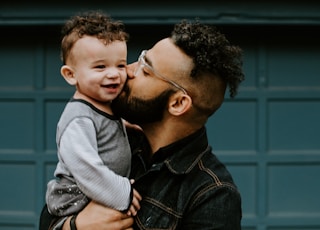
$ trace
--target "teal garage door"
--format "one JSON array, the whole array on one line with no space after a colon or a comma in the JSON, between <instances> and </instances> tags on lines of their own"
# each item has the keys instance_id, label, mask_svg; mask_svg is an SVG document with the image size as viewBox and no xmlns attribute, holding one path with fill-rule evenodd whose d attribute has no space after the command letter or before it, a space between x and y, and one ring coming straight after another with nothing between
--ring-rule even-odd
<instances>
[{"instance_id":1,"label":"teal garage door","mask_svg":"<svg viewBox=\"0 0 320 230\"><path fill-rule=\"evenodd\" d=\"M320 173L320 57L320 37L317 33L318 27L296 26L260 26L243 28L231 29L230 34L235 35L235 41L240 41L245 53L245 70L247 78L236 100L227 99L225 104L209 122L208 127L212 144L216 152L232 171L242 193L244 214L243 223L244 229L271 230L320 230L320 181L318 177Z\"/></svg>"},{"instance_id":2,"label":"teal garage door","mask_svg":"<svg viewBox=\"0 0 320 230\"><path fill-rule=\"evenodd\" d=\"M246 78L236 99L232 100L226 96L226 102L207 125L211 145L233 174L242 194L243 204L243 230L320 230L320 224L320 140L320 48L319 26L270 26L266 25L252 26L241 25L237 26L220 25L221 30L228 34L233 43L239 44L244 50L244 66ZM55 130L60 113L73 91L64 81L60 75L59 44L60 26L55 25L47 26L36 25L22 26L11 26L5 25L0 27L1 31L0 42L0 164L1 185L0 194L0 230L34 230L38 228L39 214L44 203L44 196L47 182L52 176L56 161ZM171 25L151 24L147 25L131 23L126 27L132 36L129 45L129 62L134 61L141 50L147 48L170 31Z\"/></svg>"}]
</instances>

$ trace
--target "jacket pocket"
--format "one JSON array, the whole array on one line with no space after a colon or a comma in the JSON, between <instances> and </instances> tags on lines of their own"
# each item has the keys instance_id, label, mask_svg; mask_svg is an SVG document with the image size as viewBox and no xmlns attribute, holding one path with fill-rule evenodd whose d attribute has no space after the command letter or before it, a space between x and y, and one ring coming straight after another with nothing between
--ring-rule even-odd
<instances>
[{"instance_id":1,"label":"jacket pocket","mask_svg":"<svg viewBox=\"0 0 320 230\"><path fill-rule=\"evenodd\" d=\"M148 230L155 229L159 230L164 229L177 229L180 218L181 220L181 215L173 210L173 209L164 205L158 201L155 200L150 198L145 197L141 202L141 209L139 210L137 215L135 219L135 225L136 225L135 229L144 229Z\"/></svg>"}]
</instances>

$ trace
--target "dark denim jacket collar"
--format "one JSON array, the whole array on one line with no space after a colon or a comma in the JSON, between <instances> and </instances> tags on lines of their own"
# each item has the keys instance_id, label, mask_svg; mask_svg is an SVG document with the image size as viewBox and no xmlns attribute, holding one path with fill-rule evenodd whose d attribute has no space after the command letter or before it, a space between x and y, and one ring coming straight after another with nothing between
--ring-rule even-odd
<instances>
[{"instance_id":1,"label":"dark denim jacket collar","mask_svg":"<svg viewBox=\"0 0 320 230\"><path fill-rule=\"evenodd\" d=\"M194 133L174 143L159 149L153 156L153 160L154 164L164 164L172 173L177 174L184 174L189 172L194 166L198 161L202 155L208 148L208 141L205 126Z\"/></svg>"}]
</instances>

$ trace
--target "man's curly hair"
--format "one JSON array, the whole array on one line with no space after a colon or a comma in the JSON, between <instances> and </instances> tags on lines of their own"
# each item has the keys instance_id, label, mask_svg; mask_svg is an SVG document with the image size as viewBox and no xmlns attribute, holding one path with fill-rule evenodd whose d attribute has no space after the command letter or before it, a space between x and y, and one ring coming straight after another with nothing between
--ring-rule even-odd
<instances>
[{"instance_id":1,"label":"man's curly hair","mask_svg":"<svg viewBox=\"0 0 320 230\"><path fill-rule=\"evenodd\" d=\"M171 37L176 45L183 50L186 54L192 58L195 65L191 73L191 77L195 78L203 73L209 73L220 77L229 87L230 97L234 97L237 93L237 89L240 82L244 80L244 75L242 71L242 50L237 46L231 45L224 35L219 32L216 27L200 24L197 20L193 23L190 23L184 20L180 23L176 24L172 32Z\"/></svg>"},{"instance_id":2,"label":"man's curly hair","mask_svg":"<svg viewBox=\"0 0 320 230\"><path fill-rule=\"evenodd\" d=\"M120 21L115 21L109 16L100 11L86 11L78 14L72 17L66 22L62 28L61 33L62 37L61 48L61 58L64 65L69 55L72 48L76 41L84 36L93 36L101 40L106 44L118 40L127 42L129 38L129 33L125 32L125 28L124 24Z\"/></svg>"}]
</instances>

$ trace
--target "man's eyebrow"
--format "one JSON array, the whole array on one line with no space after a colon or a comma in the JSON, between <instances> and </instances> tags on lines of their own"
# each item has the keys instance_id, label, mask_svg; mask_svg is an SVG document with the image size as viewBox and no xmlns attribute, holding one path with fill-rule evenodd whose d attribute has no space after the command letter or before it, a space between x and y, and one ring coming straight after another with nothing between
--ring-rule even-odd
<instances>
[{"instance_id":1,"label":"man's eyebrow","mask_svg":"<svg viewBox=\"0 0 320 230\"><path fill-rule=\"evenodd\" d=\"M152 66L152 62L147 56L147 51L144 57L145 61L149 66L154 67Z\"/></svg>"}]
</instances>

